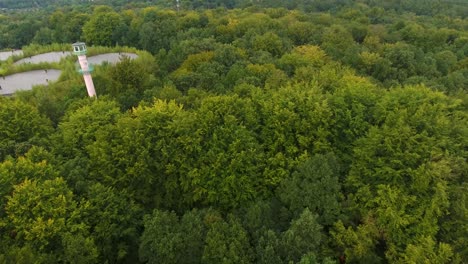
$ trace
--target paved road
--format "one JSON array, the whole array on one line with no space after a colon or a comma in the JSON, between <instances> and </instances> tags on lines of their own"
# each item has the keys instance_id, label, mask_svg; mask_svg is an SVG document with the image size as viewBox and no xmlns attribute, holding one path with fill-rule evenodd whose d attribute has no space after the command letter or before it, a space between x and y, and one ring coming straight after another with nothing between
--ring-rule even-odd
<instances>
[{"instance_id":1,"label":"paved road","mask_svg":"<svg viewBox=\"0 0 468 264\"><path fill-rule=\"evenodd\" d=\"M3 77L0 77L0 95L9 95L13 94L16 90L30 90L35 85L45 85L49 82L56 81L59 77L62 71L53 69L46 70L38 70L20 73L15 74Z\"/></svg>"},{"instance_id":2,"label":"paved road","mask_svg":"<svg viewBox=\"0 0 468 264\"><path fill-rule=\"evenodd\" d=\"M60 62L61 59L72 54L71 52L67 51L63 51L61 52L50 52L37 55L25 58L22 59L14 63L15 65L27 63L30 63L34 64L44 62L50 62L48 63L56 62Z\"/></svg>"},{"instance_id":3,"label":"paved road","mask_svg":"<svg viewBox=\"0 0 468 264\"><path fill-rule=\"evenodd\" d=\"M10 56L17 55L21 55L22 53L22 51L20 50L16 50L12 51L6 51L0 52L0 61L4 61L8 59Z\"/></svg>"}]
</instances>

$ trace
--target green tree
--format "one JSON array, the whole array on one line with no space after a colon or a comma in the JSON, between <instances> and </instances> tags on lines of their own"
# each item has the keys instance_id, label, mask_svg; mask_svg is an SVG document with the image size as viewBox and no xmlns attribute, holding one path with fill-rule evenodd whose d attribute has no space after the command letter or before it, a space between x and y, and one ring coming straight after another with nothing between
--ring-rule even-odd
<instances>
[{"instance_id":1,"label":"green tree","mask_svg":"<svg viewBox=\"0 0 468 264\"><path fill-rule=\"evenodd\" d=\"M236 96L220 96L204 99L193 120L192 128L196 128L197 137L192 138L198 142L198 147L185 158L188 162L195 165L190 167L187 176L181 175L187 182L194 201L218 206L222 208L233 208L253 199L257 196L257 192L265 188L260 177L260 167L258 163L262 161L262 154L254 132L250 129L256 127L256 113L250 101L241 99ZM186 134L180 139L185 149L189 147L185 141ZM190 162L193 154L197 157L195 161Z\"/></svg>"},{"instance_id":2,"label":"green tree","mask_svg":"<svg viewBox=\"0 0 468 264\"><path fill-rule=\"evenodd\" d=\"M76 263L85 264L98 263L98 247L101 245L95 245L94 240L90 237L85 237L81 234L72 234L68 233L63 236L62 241L63 249L65 253L63 255L63 261L66 263Z\"/></svg>"},{"instance_id":3,"label":"green tree","mask_svg":"<svg viewBox=\"0 0 468 264\"><path fill-rule=\"evenodd\" d=\"M95 178L103 179L111 186L128 190L136 200L149 206L154 203L159 207L171 209L190 206L195 203L230 208L236 207L255 198L259 188L263 191L257 195L262 195L268 190L261 184L260 167L254 166L261 156L255 133L248 129L257 127L255 111L250 101L242 99L237 96L219 96L202 100L196 111L185 111L177 103L157 100L153 106L137 108L129 115L119 121L116 128L100 134L100 138L89 149ZM130 157L127 153L133 153Z\"/></svg>"},{"instance_id":4,"label":"green tree","mask_svg":"<svg viewBox=\"0 0 468 264\"><path fill-rule=\"evenodd\" d=\"M81 221L89 226L90 232L89 238L79 238L86 241L93 240L98 247L96 254L100 263L109 262L117 263L118 262L131 261L137 257L136 254L138 242L139 230L141 227L142 210L133 200L123 193L118 194L115 190L98 183L88 187L88 191L84 195L80 202ZM75 242L67 240L73 247Z\"/></svg>"},{"instance_id":5,"label":"green tree","mask_svg":"<svg viewBox=\"0 0 468 264\"><path fill-rule=\"evenodd\" d=\"M332 240L340 256L346 256L346 261L361 263L383 263L383 255L381 247L386 244L379 240L379 231L375 225L375 220L371 215L361 220L364 223L356 228L350 227L346 228L341 220L335 223L334 228L330 230L330 234L333 240Z\"/></svg>"},{"instance_id":6,"label":"green tree","mask_svg":"<svg viewBox=\"0 0 468 264\"><path fill-rule=\"evenodd\" d=\"M204 240L207 231L202 219L204 212L194 209L185 213L180 220L180 231L183 235L184 239L184 243L182 252L180 254L181 258L179 263L200 263L202 257L204 244Z\"/></svg>"},{"instance_id":7,"label":"green tree","mask_svg":"<svg viewBox=\"0 0 468 264\"><path fill-rule=\"evenodd\" d=\"M90 45L112 46L116 44L114 36L116 30L121 23L121 16L117 13L111 10L97 7L91 17L82 28L85 41Z\"/></svg>"},{"instance_id":8,"label":"green tree","mask_svg":"<svg viewBox=\"0 0 468 264\"><path fill-rule=\"evenodd\" d=\"M36 43L42 45L51 44L53 41L53 32L51 29L44 27L39 30L36 33L32 41L34 43Z\"/></svg>"},{"instance_id":9,"label":"green tree","mask_svg":"<svg viewBox=\"0 0 468 264\"><path fill-rule=\"evenodd\" d=\"M9 158L4 161L0 164L0 203L5 204L6 200L6 196L12 193L14 185L20 184L22 182L27 179L40 181L53 179L58 176L57 171L50 164L47 160L42 160L42 159L35 161L33 156L35 151L42 151L33 147L25 157L18 157L17 159ZM0 208L0 216L4 214L3 208Z\"/></svg>"},{"instance_id":10,"label":"green tree","mask_svg":"<svg viewBox=\"0 0 468 264\"><path fill-rule=\"evenodd\" d=\"M295 216L299 216L305 208L318 215L317 221L322 225L327 226L331 226L338 218L341 213L341 208L340 203L341 197L339 180L339 166L335 157L331 153L326 155L316 155L303 163L298 168L291 176L282 181L277 191L277 195L287 207Z\"/></svg>"},{"instance_id":11,"label":"green tree","mask_svg":"<svg viewBox=\"0 0 468 264\"><path fill-rule=\"evenodd\" d=\"M181 200L181 183L176 171L172 174L175 167L171 168L171 163L176 164L180 161L172 156L178 149L174 147L177 135L176 125L180 128L180 117L185 114L181 106L172 101L166 102L158 100L150 107L138 107L132 112L119 118L115 125L107 123L107 128L100 133L91 135L96 136L94 143L87 148L90 159L90 176L108 186L113 187L120 191L125 191L138 203L150 208L173 208L187 201L183 198Z\"/></svg>"},{"instance_id":12,"label":"green tree","mask_svg":"<svg viewBox=\"0 0 468 264\"><path fill-rule=\"evenodd\" d=\"M287 48L287 44L284 43L284 40L279 37L279 36L272 32L268 32L264 34L257 36L253 38L252 48L255 50L260 50L269 52L272 55L277 57L283 54L284 52Z\"/></svg>"},{"instance_id":13,"label":"green tree","mask_svg":"<svg viewBox=\"0 0 468 264\"><path fill-rule=\"evenodd\" d=\"M331 141L335 152L342 162L344 171L347 171L352 161L353 148L355 141L364 136L374 122L375 106L383 92L368 82L351 82L348 80L345 85L339 87L334 93L330 94L330 107L333 113L333 120L331 130Z\"/></svg>"},{"instance_id":14,"label":"green tree","mask_svg":"<svg viewBox=\"0 0 468 264\"><path fill-rule=\"evenodd\" d=\"M145 230L141 238L139 253L140 259L149 263L201 263L201 259L203 250L203 244L205 233L205 228L202 221L201 215L199 211L190 211L185 213L181 219L173 212L167 212L156 210L150 215L146 215L144 219L145 225Z\"/></svg>"},{"instance_id":15,"label":"green tree","mask_svg":"<svg viewBox=\"0 0 468 264\"><path fill-rule=\"evenodd\" d=\"M391 65L388 72L388 75L384 77L384 79L380 79L381 81L385 81L385 79L391 80L396 80L402 84L407 78L418 74L418 69L423 67L423 54L421 50L411 45L399 42L394 44L388 44L384 45L383 52L383 58L387 60Z\"/></svg>"},{"instance_id":16,"label":"green tree","mask_svg":"<svg viewBox=\"0 0 468 264\"><path fill-rule=\"evenodd\" d=\"M42 254L38 253L28 245L22 247L14 246L4 247L0 247L2 249L2 253L0 253L0 263L3 264L13 263L24 264L29 264L36 263L34 264L46 263L46 257Z\"/></svg>"},{"instance_id":17,"label":"green tree","mask_svg":"<svg viewBox=\"0 0 468 264\"><path fill-rule=\"evenodd\" d=\"M317 215L313 215L308 208L305 208L299 217L292 222L290 228L282 234L281 247L282 254L287 262L299 262L304 255L316 252L322 240L322 233L321 235L322 226L317 221Z\"/></svg>"},{"instance_id":18,"label":"green tree","mask_svg":"<svg viewBox=\"0 0 468 264\"><path fill-rule=\"evenodd\" d=\"M50 121L46 118L41 116L37 110L37 109L30 105L21 101L8 98L0 98L0 161L5 159L8 154L14 157L26 153L33 145L44 146L48 143L47 136L53 131Z\"/></svg>"},{"instance_id":19,"label":"green tree","mask_svg":"<svg viewBox=\"0 0 468 264\"><path fill-rule=\"evenodd\" d=\"M448 244L442 243L436 244L431 237L421 237L415 244L411 244L406 248L405 255L405 263L434 263L436 264L453 263L452 260L453 253L451 248Z\"/></svg>"},{"instance_id":20,"label":"green tree","mask_svg":"<svg viewBox=\"0 0 468 264\"><path fill-rule=\"evenodd\" d=\"M435 54L435 57L438 71L443 75L447 75L452 68L453 67L454 67L457 62L457 58L455 54L449 50L445 50Z\"/></svg>"},{"instance_id":21,"label":"green tree","mask_svg":"<svg viewBox=\"0 0 468 264\"><path fill-rule=\"evenodd\" d=\"M71 158L86 153L86 147L96 140L99 130L114 123L121 115L119 108L115 102L103 99L94 101L88 100L82 101L81 107L78 105L74 110L72 107L58 127L58 133L54 138L55 142L54 143L56 154Z\"/></svg>"},{"instance_id":22,"label":"green tree","mask_svg":"<svg viewBox=\"0 0 468 264\"><path fill-rule=\"evenodd\" d=\"M6 216L1 222L8 234L13 234L15 245L29 247L42 254L48 258L47 262L58 262L63 261L74 255L80 256L83 261L78 263L91 263L95 262L97 256L95 242L88 238L88 227L80 222L80 215L72 193L66 185L65 181L61 178L56 178L52 180L39 181L27 179L21 183L15 186L13 194L9 196L5 208ZM76 243L82 244L78 249Z\"/></svg>"},{"instance_id":23,"label":"green tree","mask_svg":"<svg viewBox=\"0 0 468 264\"><path fill-rule=\"evenodd\" d=\"M295 167L308 158L309 153L315 153L326 152L330 147L327 137L329 132L329 118L331 114L327 101L317 89L305 87L301 84L283 87L277 90L273 90L263 93L255 94L251 99L259 105L257 110L261 124L265 124L258 128L258 136L264 152L266 162L265 169L262 174L262 178L267 185L276 186L282 179L286 178Z\"/></svg>"},{"instance_id":24,"label":"green tree","mask_svg":"<svg viewBox=\"0 0 468 264\"><path fill-rule=\"evenodd\" d=\"M260 238L256 246L256 263L269 264L279 264L284 262L281 259L281 243L276 233L271 230L267 230Z\"/></svg>"},{"instance_id":25,"label":"green tree","mask_svg":"<svg viewBox=\"0 0 468 264\"><path fill-rule=\"evenodd\" d=\"M144 21L139 30L139 47L140 47L152 53L152 54L156 54L162 49L168 51L171 47L172 43L175 39L176 34L177 30L177 22L175 18L175 13L171 11L166 10L164 11L155 9L150 7L151 8L146 8L143 12L143 21Z\"/></svg>"},{"instance_id":26,"label":"green tree","mask_svg":"<svg viewBox=\"0 0 468 264\"><path fill-rule=\"evenodd\" d=\"M83 34L83 28L86 23L90 20L90 15L85 13L77 12L72 12L68 14L67 19L63 20L63 22L57 22L60 23L60 27L55 30L55 35L56 42L73 43L79 41Z\"/></svg>"},{"instance_id":27,"label":"green tree","mask_svg":"<svg viewBox=\"0 0 468 264\"><path fill-rule=\"evenodd\" d=\"M248 206L241 208L238 214L242 221L244 227L251 237L253 244L258 243L262 236L267 236L271 237L272 234L266 234L268 230L280 231L287 228L290 223L289 214L283 214L283 208L276 199L266 200L261 200L257 199ZM265 243L269 243L268 241L264 241ZM270 238L263 238L268 240Z\"/></svg>"},{"instance_id":28,"label":"green tree","mask_svg":"<svg viewBox=\"0 0 468 264\"><path fill-rule=\"evenodd\" d=\"M53 135L53 153L59 160L59 166L57 167L61 174L73 188L75 192L80 193L84 192L90 186L90 182L95 182L101 179L90 177L90 156L88 149L103 131L108 131L121 115L120 110L115 102L101 98L98 100L93 100L87 99L83 101L79 101L75 106L71 107L59 125L56 134Z\"/></svg>"},{"instance_id":29,"label":"green tree","mask_svg":"<svg viewBox=\"0 0 468 264\"><path fill-rule=\"evenodd\" d=\"M136 106L141 99L144 91L146 87L149 74L146 70L145 66L143 66L141 62L136 61L126 56L122 56L119 62L115 66L110 69L109 76L113 82L111 87L111 91L107 91L112 95L113 98L117 98L123 109L129 109L134 106ZM134 97L134 101L128 100Z\"/></svg>"},{"instance_id":30,"label":"green tree","mask_svg":"<svg viewBox=\"0 0 468 264\"><path fill-rule=\"evenodd\" d=\"M450 162L451 158L446 152L450 149L456 153L460 150L451 138L461 136L460 131L451 131L451 115L456 115L457 103L439 93L431 91L424 87L407 87L403 89L397 89L387 93L377 105L376 114L376 122L382 125L371 127L366 137L357 141L354 150L354 161L346 181L346 185L352 193L349 197L353 200L352 208L363 218L373 219L373 224L378 230L377 238L385 242L384 251L388 261L397 261L404 257L403 252L409 244L415 244L418 237L429 237L435 241L440 228L438 222L447 212L449 206L448 175L455 173Z\"/></svg>"},{"instance_id":31,"label":"green tree","mask_svg":"<svg viewBox=\"0 0 468 264\"><path fill-rule=\"evenodd\" d=\"M317 37L319 37L320 32L319 27L316 26L310 22L302 21L293 21L288 24L287 33L288 33L288 37L292 40L295 45L304 45L308 43L317 43Z\"/></svg>"},{"instance_id":32,"label":"green tree","mask_svg":"<svg viewBox=\"0 0 468 264\"><path fill-rule=\"evenodd\" d=\"M441 241L448 244L452 247L454 255L451 262L455 263L460 262L468 257L468 249L464 246L467 244L468 230L468 191L467 174L462 172L467 170L466 169L467 164L464 159L458 159L460 160L449 162L453 172L451 176L455 179L449 184L450 202L449 212L440 221L440 233Z\"/></svg>"},{"instance_id":33,"label":"green tree","mask_svg":"<svg viewBox=\"0 0 468 264\"><path fill-rule=\"evenodd\" d=\"M294 48L291 53L284 54L278 62L280 68L286 72L291 77L299 68L304 67L308 67L320 68L330 60L325 53L320 47L311 45L302 45Z\"/></svg>"},{"instance_id":34,"label":"green tree","mask_svg":"<svg viewBox=\"0 0 468 264\"><path fill-rule=\"evenodd\" d=\"M213 88L217 82L216 80L220 78L219 74L222 70L222 65L213 61L214 56L214 52L209 51L196 54L190 55L188 57L177 70L172 73L172 78L176 85L179 90L185 91L191 88L202 88L208 90L214 90Z\"/></svg>"},{"instance_id":35,"label":"green tree","mask_svg":"<svg viewBox=\"0 0 468 264\"><path fill-rule=\"evenodd\" d=\"M57 42L64 42L65 40L64 36L66 32L64 29L66 22L67 24L66 14L62 11L64 10L56 10L48 16L48 23L51 30L53 30L53 37L56 43ZM82 24L80 27L81 32L81 28ZM78 41L78 38L77 40L74 41Z\"/></svg>"},{"instance_id":36,"label":"green tree","mask_svg":"<svg viewBox=\"0 0 468 264\"><path fill-rule=\"evenodd\" d=\"M337 60L348 62L352 62L352 59L355 54L353 49L355 49L357 44L355 43L352 35L346 28L341 25L333 25L325 30L322 37L322 41L321 45L326 52L332 57Z\"/></svg>"},{"instance_id":37,"label":"green tree","mask_svg":"<svg viewBox=\"0 0 468 264\"><path fill-rule=\"evenodd\" d=\"M252 263L253 259L253 254L247 234L237 219L229 215L228 222L221 220L216 221L209 226L205 241L205 246L202 259L203 263Z\"/></svg>"},{"instance_id":38,"label":"green tree","mask_svg":"<svg viewBox=\"0 0 468 264\"><path fill-rule=\"evenodd\" d=\"M140 259L149 263L178 263L178 255L182 247L183 241L182 234L178 232L177 228L178 222L178 216L173 212L162 212L155 210L151 216L145 216L144 223L145 221L145 231L141 238L140 250L139 251Z\"/></svg>"}]
</instances>

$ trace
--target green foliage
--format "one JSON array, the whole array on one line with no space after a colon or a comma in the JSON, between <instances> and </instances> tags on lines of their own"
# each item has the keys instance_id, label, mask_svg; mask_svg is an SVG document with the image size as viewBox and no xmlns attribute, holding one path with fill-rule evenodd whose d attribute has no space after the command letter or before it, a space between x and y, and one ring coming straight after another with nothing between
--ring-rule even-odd
<instances>
[{"instance_id":1,"label":"green foliage","mask_svg":"<svg viewBox=\"0 0 468 264\"><path fill-rule=\"evenodd\" d=\"M91 175L102 182L119 190L126 190L131 197L140 203L150 207L155 205L171 207L185 202L180 196L179 181L177 177L171 177L169 161L176 163L178 159L172 160L170 155L178 148L173 148L175 130L171 126L173 119L177 120L179 116L183 115L182 107L172 102L156 101L153 107L137 107L134 112L119 119L115 127L111 126L97 135L96 141L87 147L92 168ZM168 177L162 177L163 173L167 173Z\"/></svg>"},{"instance_id":2,"label":"green foliage","mask_svg":"<svg viewBox=\"0 0 468 264\"><path fill-rule=\"evenodd\" d=\"M201 259L203 250L203 243L206 233L204 224L203 224L200 212L196 211L186 212L180 220L174 212L166 212L155 210L152 215L146 215L144 219L145 225L145 230L141 238L141 242L139 251L140 260L150 263L201 263Z\"/></svg>"},{"instance_id":3,"label":"green foliage","mask_svg":"<svg viewBox=\"0 0 468 264\"><path fill-rule=\"evenodd\" d=\"M104 10L96 8L93 14L83 27L83 35L85 40L90 44L105 46L110 46L115 45L116 41L114 37L114 32L117 27L121 22L121 18L119 14L110 10Z\"/></svg>"},{"instance_id":4,"label":"green foliage","mask_svg":"<svg viewBox=\"0 0 468 264\"><path fill-rule=\"evenodd\" d=\"M193 191L193 200L211 204L215 204L223 208L236 207L254 198L257 192L263 185L259 182L260 167L255 165L262 160L262 154L254 133L249 129L255 126L255 111L250 101L241 99L236 96L227 96L223 97L214 97L203 101L197 113L190 122L192 129L196 127L197 136L192 138L198 143L198 148L190 149L191 141L186 141L187 133L180 138L183 145L190 153L183 161L189 164L193 157L197 157L195 165L190 167L187 173L188 179L188 187Z\"/></svg>"},{"instance_id":5,"label":"green foliage","mask_svg":"<svg viewBox=\"0 0 468 264\"><path fill-rule=\"evenodd\" d=\"M405 262L410 263L426 262L435 263L453 263L451 258L453 254L451 247L447 244L443 243L440 243L436 246L434 241L429 237L423 237L414 245L412 244L408 245L405 254Z\"/></svg>"},{"instance_id":6,"label":"green foliage","mask_svg":"<svg viewBox=\"0 0 468 264\"><path fill-rule=\"evenodd\" d=\"M321 47L308 45L304 45L295 47L291 53L283 55L279 62L281 68L290 76L297 72L301 67L308 67L308 66L316 68L323 66L328 60L328 59L324 51L319 48Z\"/></svg>"},{"instance_id":7,"label":"green foliage","mask_svg":"<svg viewBox=\"0 0 468 264\"><path fill-rule=\"evenodd\" d=\"M280 256L281 245L279 240L275 232L271 230L267 230L260 238L257 245L256 249L257 263L268 264L266 263L276 264L283 263Z\"/></svg>"},{"instance_id":8,"label":"green foliage","mask_svg":"<svg viewBox=\"0 0 468 264\"><path fill-rule=\"evenodd\" d=\"M374 122L373 114L375 105L382 92L378 90L369 83L365 82L354 83L351 85L347 85L336 90L330 97L330 108L332 109L334 122L332 126L331 140L334 147L334 151L340 155L345 163L345 170L348 166L352 159L352 150L356 140L366 135L370 127Z\"/></svg>"},{"instance_id":9,"label":"green foliage","mask_svg":"<svg viewBox=\"0 0 468 264\"><path fill-rule=\"evenodd\" d=\"M208 230L205 241L206 245L204 249L202 259L203 263L251 263L253 259L252 250L250 246L247 234L236 218L230 216L227 223L223 220L218 220L211 224Z\"/></svg>"},{"instance_id":10,"label":"green foliage","mask_svg":"<svg viewBox=\"0 0 468 264\"><path fill-rule=\"evenodd\" d=\"M287 231L283 233L281 241L281 251L286 261L291 262L289 261L297 262L301 260L304 255L315 252L320 244L322 239L321 229L322 229L321 225L317 223L317 215L313 215L308 208L305 208L299 217L292 222L290 227Z\"/></svg>"},{"instance_id":11,"label":"green foliage","mask_svg":"<svg viewBox=\"0 0 468 264\"><path fill-rule=\"evenodd\" d=\"M2 251L5 252L0 254L0 263L5 264L12 263L25 264L29 264L44 263L45 261L45 257L39 254L33 250L30 246L18 247L12 246Z\"/></svg>"},{"instance_id":12,"label":"green foliage","mask_svg":"<svg viewBox=\"0 0 468 264\"><path fill-rule=\"evenodd\" d=\"M125 56L121 56L121 60L115 66L110 69L109 76L113 81L111 89L108 93L114 98L117 98L123 109L129 109L132 107L137 105L141 98L147 82L148 74L142 64ZM130 100L134 98L134 101Z\"/></svg>"},{"instance_id":13,"label":"green foliage","mask_svg":"<svg viewBox=\"0 0 468 264\"><path fill-rule=\"evenodd\" d=\"M47 137L52 130L50 121L40 115L35 107L23 102L6 98L0 98L0 160L4 160L7 155L16 156L22 155L28 151L28 149L35 145L42 146L46 145L48 141Z\"/></svg>"},{"instance_id":14,"label":"green foliage","mask_svg":"<svg viewBox=\"0 0 468 264\"><path fill-rule=\"evenodd\" d=\"M58 169L70 185L73 186L78 193L84 192L88 185L88 179L95 183L97 179L90 178L89 172L90 164L89 155L86 147L96 140L105 127L110 127L113 122L121 115L119 108L116 103L101 98L97 101L90 99L84 100L73 106L60 124L59 124L57 133L53 137L54 147L53 152L61 161ZM75 107L75 111L71 110Z\"/></svg>"},{"instance_id":15,"label":"green foliage","mask_svg":"<svg viewBox=\"0 0 468 264\"><path fill-rule=\"evenodd\" d=\"M139 30L139 47L140 47L154 54L158 53L161 49L168 50L174 40L174 36L176 32L176 22L173 13L169 12L160 12L160 14L154 14L151 12L149 12L144 19L145 21L141 26Z\"/></svg>"},{"instance_id":16,"label":"green foliage","mask_svg":"<svg viewBox=\"0 0 468 264\"><path fill-rule=\"evenodd\" d=\"M346 30L343 26L339 25L333 25L325 30L322 37L322 45L326 52L336 59L338 58L349 59L345 57L349 56L352 49L356 44L351 33Z\"/></svg>"},{"instance_id":17,"label":"green foliage","mask_svg":"<svg viewBox=\"0 0 468 264\"><path fill-rule=\"evenodd\" d=\"M57 141L56 145L58 154L65 155L71 157L76 155L85 151L85 147L95 140L99 130L110 123L115 122L120 115L120 110L114 102L100 99L99 101L83 101L84 105L66 116L59 126L59 132L56 139Z\"/></svg>"},{"instance_id":18,"label":"green foliage","mask_svg":"<svg viewBox=\"0 0 468 264\"><path fill-rule=\"evenodd\" d=\"M84 237L80 234L74 235L68 233L64 235L62 240L64 251L65 252L63 259L64 262L85 264L92 263L96 263L98 255L98 250L95 245L94 241L90 238Z\"/></svg>"},{"instance_id":19,"label":"green foliage","mask_svg":"<svg viewBox=\"0 0 468 264\"><path fill-rule=\"evenodd\" d=\"M330 232L334 242L340 251L349 261L354 262L377 263L381 263L382 261L381 251L378 239L379 233L374 223L374 219L372 217L368 217L361 220L365 223L359 226L355 230L351 227L346 228L341 221L336 222L334 227Z\"/></svg>"},{"instance_id":20,"label":"green foliage","mask_svg":"<svg viewBox=\"0 0 468 264\"><path fill-rule=\"evenodd\" d=\"M15 185L20 183L27 179L38 180L51 180L58 176L55 169L45 160L40 159L36 160L32 156L35 149L34 146L28 153L26 157L18 157L17 159L9 158L0 163L0 198L1 204L5 204L5 197L11 194ZM3 215L3 208L0 208L0 215Z\"/></svg>"},{"instance_id":21,"label":"green foliage","mask_svg":"<svg viewBox=\"0 0 468 264\"><path fill-rule=\"evenodd\" d=\"M387 244L386 257L391 260L396 260L406 245L413 244L417 236L422 236L434 238L439 229L437 222L439 218L446 214L449 205L448 196L447 175L454 173L444 152L450 139L442 131L448 129L449 124L446 120L448 114L456 109L456 102L448 103L443 95L420 88L408 87L404 90L396 90L389 93L389 97L384 97L376 111L382 119L381 126L371 128L366 137L356 143L354 161L346 184L355 191L353 197L356 206L356 210L364 216L368 215L374 219L376 227ZM381 109L387 109L383 115L380 114ZM396 108L391 106L397 101L399 101ZM419 117L424 111L424 117ZM426 148L430 145L431 149Z\"/></svg>"},{"instance_id":22,"label":"green foliage","mask_svg":"<svg viewBox=\"0 0 468 264\"><path fill-rule=\"evenodd\" d=\"M51 260L59 262L61 260L70 259L73 255L79 256L83 262L78 263L91 263L95 261L96 257L96 247L93 240L86 239L87 229L85 225L80 224L80 216L73 195L62 178L57 178L41 182L34 180L32 181L27 179L16 186L12 195L8 197L8 200L5 206L6 217L2 220L2 224L13 239L14 244L20 246L29 246L37 252L39 252ZM81 247L76 246L81 243Z\"/></svg>"},{"instance_id":23,"label":"green foliage","mask_svg":"<svg viewBox=\"0 0 468 264\"><path fill-rule=\"evenodd\" d=\"M170 213L155 211L152 217L145 216L145 232L142 237L142 241L140 247L140 259L149 263L177 263L179 251L182 243L182 234L176 234L176 225L178 221L178 217L174 213Z\"/></svg>"},{"instance_id":24,"label":"green foliage","mask_svg":"<svg viewBox=\"0 0 468 264\"><path fill-rule=\"evenodd\" d=\"M78 238L84 240L84 244L94 241L98 247L93 254L94 257L99 256L98 260L102 263L107 261L112 262L121 262L135 258L138 242L139 233L137 229L141 228L141 218L142 212L140 207L132 200L122 193L117 193L114 189L106 187L100 184L91 185L80 203L81 219L86 225L90 227L90 238ZM72 246L79 245L77 241L72 240L68 242Z\"/></svg>"},{"instance_id":25,"label":"green foliage","mask_svg":"<svg viewBox=\"0 0 468 264\"><path fill-rule=\"evenodd\" d=\"M338 181L339 166L335 157L331 154L325 155L317 155L304 162L292 176L283 180L277 191L277 195L292 213L297 216L306 208L319 215L317 220L320 224L330 226L338 219L341 210L340 201L340 185Z\"/></svg>"},{"instance_id":26,"label":"green foliage","mask_svg":"<svg viewBox=\"0 0 468 264\"><path fill-rule=\"evenodd\" d=\"M263 242L268 244L269 239L273 239L273 234L265 234L273 230L278 231L285 229L289 224L289 214L283 214L284 210L283 209L276 200L256 200L256 201L245 207L240 211L239 215L242 217L243 225L252 238L254 243L258 242L260 246ZM259 242L263 239L267 239L267 241ZM261 238L265 236L268 236L268 238ZM270 250L276 250L276 246L274 248Z\"/></svg>"},{"instance_id":27,"label":"green foliage","mask_svg":"<svg viewBox=\"0 0 468 264\"><path fill-rule=\"evenodd\" d=\"M468 229L466 228L468 224L468 208L467 206L468 198L466 194L467 189L466 178L466 163L463 159L459 161L462 162L458 164L454 162L452 164L453 171L458 171L462 174L452 173L452 175L458 179L452 182L453 185L449 187L450 197L450 205L448 213L441 221L441 233L442 241L449 244L452 248L454 253L453 262L460 262L468 256L468 251L464 245L467 243L466 239L468 236Z\"/></svg>"},{"instance_id":28,"label":"green foliage","mask_svg":"<svg viewBox=\"0 0 468 264\"><path fill-rule=\"evenodd\" d=\"M329 148L327 137L329 132L329 125L328 121L331 114L327 101L318 90L310 89L305 89L300 85L296 85L292 87L286 87L277 91L272 91L258 97L254 97L253 100L262 102L259 110L261 121L265 125L260 128L259 137L263 146L267 161L267 165L263 174L266 181L274 186L289 174L289 172L308 157L309 153L313 153L327 151Z\"/></svg>"}]
</instances>

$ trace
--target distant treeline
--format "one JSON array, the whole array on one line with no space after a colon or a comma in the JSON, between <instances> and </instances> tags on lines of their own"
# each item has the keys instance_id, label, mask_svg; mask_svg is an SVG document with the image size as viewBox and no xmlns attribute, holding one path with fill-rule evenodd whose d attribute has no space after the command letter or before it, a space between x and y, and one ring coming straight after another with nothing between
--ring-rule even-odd
<instances>
[{"instance_id":1,"label":"distant treeline","mask_svg":"<svg viewBox=\"0 0 468 264\"><path fill-rule=\"evenodd\" d=\"M354 69L362 75L369 76L387 87L395 85L423 83L435 89L453 93L467 88L468 20L447 15L429 16L419 16L409 13L401 15L396 11L387 11L372 2L368 5L361 3L351 7L344 6L333 12L306 12L281 8L263 8L251 6L245 9L209 9L176 11L159 7L130 7L115 8L108 6L68 7L30 12L16 12L4 15L0 27L0 49L18 48L33 43L44 45L55 43L72 43L78 41L86 41L88 45L115 46L129 46L148 51L157 57L161 70L170 74L172 80L184 90L204 82L189 79L194 77L180 76L184 72L176 69L188 65L183 63L188 53L205 51L210 52L216 51L220 45L229 45L237 49L239 53L254 58L251 62L273 64L288 76L293 74L292 69L284 66L292 49L299 45L318 45L332 58ZM206 71L225 77L227 68L217 68ZM245 56L237 56L237 65L244 67L247 61ZM206 75L200 69L189 66L203 79ZM205 59L198 55L203 60L211 60L208 54ZM320 1L310 1L316 4Z\"/></svg>"},{"instance_id":2,"label":"distant treeline","mask_svg":"<svg viewBox=\"0 0 468 264\"><path fill-rule=\"evenodd\" d=\"M399 12L412 12L418 15L431 15L444 14L457 15L462 17L466 17L468 13L468 6L467 2L460 1L440 0L408 0L404 1L398 0L297 0L208 0L204 1L200 0L180 0L179 3L183 10L222 8L243 8L251 6L257 6L267 8L276 8L281 7L309 12L318 11L336 11L343 7L350 7L358 4L365 4L374 7L381 7L390 10L395 10ZM71 5L110 5L115 7L132 6L146 6L157 5L167 8L176 8L176 0L91 0L34 0L26 1L4 0L0 2L0 8L15 9L46 8L52 8L63 7Z\"/></svg>"}]
</instances>

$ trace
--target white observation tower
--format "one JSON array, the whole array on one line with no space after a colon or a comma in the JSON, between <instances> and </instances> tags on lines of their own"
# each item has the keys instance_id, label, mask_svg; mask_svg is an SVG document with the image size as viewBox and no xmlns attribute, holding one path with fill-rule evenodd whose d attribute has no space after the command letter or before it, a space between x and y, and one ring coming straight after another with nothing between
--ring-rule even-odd
<instances>
[{"instance_id":1,"label":"white observation tower","mask_svg":"<svg viewBox=\"0 0 468 264\"><path fill-rule=\"evenodd\" d=\"M90 64L89 66L86 55L87 51L85 43L81 42L77 42L77 43L72 44L74 54L78 56L79 63L81 68L80 73L82 73L86 86L89 97L97 97L91 75L92 70L93 72L93 68Z\"/></svg>"}]
</instances>

